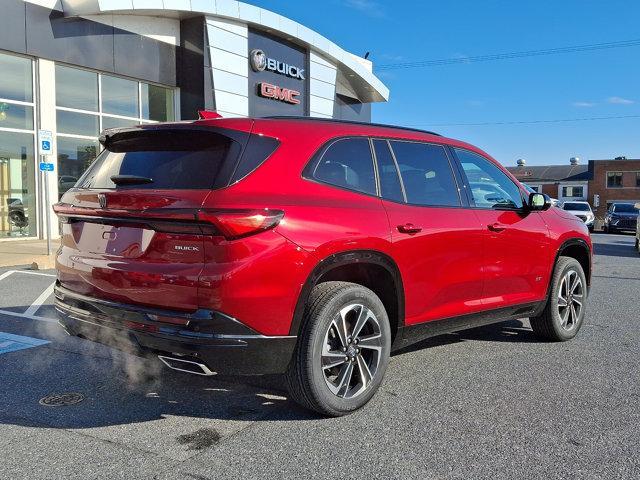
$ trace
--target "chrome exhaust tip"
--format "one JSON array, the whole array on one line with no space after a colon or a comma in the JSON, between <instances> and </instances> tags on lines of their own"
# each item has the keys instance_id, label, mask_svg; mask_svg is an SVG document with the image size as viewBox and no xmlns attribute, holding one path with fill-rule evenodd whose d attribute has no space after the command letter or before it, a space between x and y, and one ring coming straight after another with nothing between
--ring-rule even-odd
<instances>
[{"instance_id":1,"label":"chrome exhaust tip","mask_svg":"<svg viewBox=\"0 0 640 480\"><path fill-rule=\"evenodd\" d=\"M182 372L205 376L209 376L216 375L216 372L211 371L206 365L200 362L175 357L171 357L160 355L158 355L159 360L163 362L170 369Z\"/></svg>"}]
</instances>

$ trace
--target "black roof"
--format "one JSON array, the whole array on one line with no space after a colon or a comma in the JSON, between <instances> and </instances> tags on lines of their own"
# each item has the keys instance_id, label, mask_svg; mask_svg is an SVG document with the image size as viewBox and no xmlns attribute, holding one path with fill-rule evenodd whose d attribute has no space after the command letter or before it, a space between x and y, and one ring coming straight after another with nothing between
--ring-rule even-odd
<instances>
[{"instance_id":1,"label":"black roof","mask_svg":"<svg viewBox=\"0 0 640 480\"><path fill-rule=\"evenodd\" d=\"M507 167L508 170L522 182L549 181L586 181L591 179L588 165L561 165L539 166L525 166Z\"/></svg>"},{"instance_id":2,"label":"black roof","mask_svg":"<svg viewBox=\"0 0 640 480\"><path fill-rule=\"evenodd\" d=\"M358 125L378 127L388 128L429 134L430 135L441 136L440 134L430 131L408 127L376 123L336 119L315 117L297 116L268 116L259 118L286 120L297 120L313 122L325 122Z\"/></svg>"}]
</instances>

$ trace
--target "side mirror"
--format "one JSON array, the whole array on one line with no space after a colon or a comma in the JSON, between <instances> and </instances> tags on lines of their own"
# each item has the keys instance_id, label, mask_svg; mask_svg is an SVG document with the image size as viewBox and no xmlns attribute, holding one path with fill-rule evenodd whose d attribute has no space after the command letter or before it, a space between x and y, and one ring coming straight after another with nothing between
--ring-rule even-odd
<instances>
[{"instance_id":1,"label":"side mirror","mask_svg":"<svg viewBox=\"0 0 640 480\"><path fill-rule=\"evenodd\" d=\"M552 205L551 199L548 195L539 193L532 192L529 196L528 203L527 205L529 210L534 211L541 211L548 210Z\"/></svg>"}]
</instances>

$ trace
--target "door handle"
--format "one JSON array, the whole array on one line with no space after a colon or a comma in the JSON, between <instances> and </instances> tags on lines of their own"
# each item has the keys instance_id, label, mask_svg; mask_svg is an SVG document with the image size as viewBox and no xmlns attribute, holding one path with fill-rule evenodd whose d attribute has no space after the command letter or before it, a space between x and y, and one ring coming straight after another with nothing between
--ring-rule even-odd
<instances>
[{"instance_id":1,"label":"door handle","mask_svg":"<svg viewBox=\"0 0 640 480\"><path fill-rule=\"evenodd\" d=\"M492 223L494 224L489 224L488 227L489 230L495 232L500 232L504 231L507 227L503 224L499 223Z\"/></svg>"},{"instance_id":2,"label":"door handle","mask_svg":"<svg viewBox=\"0 0 640 480\"><path fill-rule=\"evenodd\" d=\"M411 223L405 223L407 224L397 226L397 230L401 233L412 234L410 235L415 234L421 232L423 228L415 226Z\"/></svg>"}]
</instances>

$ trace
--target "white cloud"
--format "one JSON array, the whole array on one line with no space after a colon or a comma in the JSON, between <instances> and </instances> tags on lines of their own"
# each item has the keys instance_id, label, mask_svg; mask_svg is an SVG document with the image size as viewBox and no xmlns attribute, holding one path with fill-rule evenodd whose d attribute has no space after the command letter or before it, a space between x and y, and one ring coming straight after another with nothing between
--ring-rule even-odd
<instances>
[{"instance_id":1,"label":"white cloud","mask_svg":"<svg viewBox=\"0 0 640 480\"><path fill-rule=\"evenodd\" d=\"M583 101L577 101L572 103L572 106L580 108L588 108L596 106L597 104L593 102Z\"/></svg>"},{"instance_id":2,"label":"white cloud","mask_svg":"<svg viewBox=\"0 0 640 480\"><path fill-rule=\"evenodd\" d=\"M373 17L384 17L385 15L384 11L380 4L374 1L370 0L344 0L343 4L347 6L347 7L355 9Z\"/></svg>"},{"instance_id":3,"label":"white cloud","mask_svg":"<svg viewBox=\"0 0 640 480\"><path fill-rule=\"evenodd\" d=\"M613 104L629 105L635 103L635 101L628 99L616 96L612 96L607 99L607 102Z\"/></svg>"}]
</instances>

